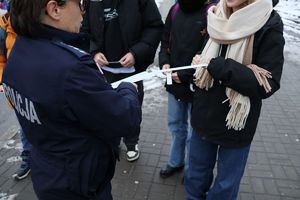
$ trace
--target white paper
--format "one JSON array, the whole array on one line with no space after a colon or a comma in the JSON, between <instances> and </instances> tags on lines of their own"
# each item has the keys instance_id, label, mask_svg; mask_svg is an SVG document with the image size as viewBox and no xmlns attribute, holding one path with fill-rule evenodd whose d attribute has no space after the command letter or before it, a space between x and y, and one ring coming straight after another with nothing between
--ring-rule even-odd
<instances>
[{"instance_id":1,"label":"white paper","mask_svg":"<svg viewBox=\"0 0 300 200\"><path fill-rule=\"evenodd\" d=\"M116 74L125 73L133 73L135 72L135 68L134 66L130 67L127 67L113 68L105 66L101 66L102 69L109 72Z\"/></svg>"},{"instance_id":2,"label":"white paper","mask_svg":"<svg viewBox=\"0 0 300 200\"><path fill-rule=\"evenodd\" d=\"M167 72L166 75L166 81L167 85L172 85L172 72Z\"/></svg>"}]
</instances>

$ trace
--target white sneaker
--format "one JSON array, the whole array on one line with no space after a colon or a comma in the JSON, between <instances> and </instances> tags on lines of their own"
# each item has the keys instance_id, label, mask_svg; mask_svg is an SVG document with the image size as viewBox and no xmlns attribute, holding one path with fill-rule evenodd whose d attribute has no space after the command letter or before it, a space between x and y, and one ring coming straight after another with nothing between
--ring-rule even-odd
<instances>
[{"instance_id":1,"label":"white sneaker","mask_svg":"<svg viewBox=\"0 0 300 200\"><path fill-rule=\"evenodd\" d=\"M127 147L127 154L126 152L127 156L127 160L130 162L137 160L139 158L140 152L139 154L138 144L135 144L137 145Z\"/></svg>"}]
</instances>

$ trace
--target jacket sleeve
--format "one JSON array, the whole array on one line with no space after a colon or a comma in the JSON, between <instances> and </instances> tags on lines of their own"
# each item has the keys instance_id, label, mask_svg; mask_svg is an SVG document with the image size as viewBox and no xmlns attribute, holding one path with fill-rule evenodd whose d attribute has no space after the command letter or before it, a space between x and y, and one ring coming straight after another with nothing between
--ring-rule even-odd
<instances>
[{"instance_id":1,"label":"jacket sleeve","mask_svg":"<svg viewBox=\"0 0 300 200\"><path fill-rule=\"evenodd\" d=\"M161 69L164 64L170 64L170 51L169 53L170 48L170 44L171 26L172 20L171 16L172 8L173 10L174 6L172 6L167 16L165 23L161 40L161 43L159 55L159 65Z\"/></svg>"},{"instance_id":2,"label":"jacket sleeve","mask_svg":"<svg viewBox=\"0 0 300 200\"><path fill-rule=\"evenodd\" d=\"M263 87L259 85L259 84L252 70L245 66L239 63L232 59L226 59L219 57L212 59L208 67L208 71L216 80L220 80L225 86L233 89L244 95L254 98L264 99L270 96L277 91L280 87L280 82L282 71L284 59L283 50L285 42L283 35L283 25L281 19L279 25L280 26L270 28L259 38L260 44L257 44L256 48L257 52L253 56L253 64L254 64L267 70L272 73L272 79L267 79L272 89L270 93L266 93Z\"/></svg>"},{"instance_id":3,"label":"jacket sleeve","mask_svg":"<svg viewBox=\"0 0 300 200\"><path fill-rule=\"evenodd\" d=\"M90 34L90 30L89 17L90 7L89 9L90 1L91 0L85 0L86 3L85 8L85 13L83 14L83 18L82 25L80 31L80 32Z\"/></svg>"},{"instance_id":4,"label":"jacket sleeve","mask_svg":"<svg viewBox=\"0 0 300 200\"><path fill-rule=\"evenodd\" d=\"M160 49L159 56L159 65L161 69L164 64L171 64L170 61L170 49L171 45L170 43L172 24L172 11L174 8L174 4L170 9L166 19L162 36ZM187 69L189 70L181 70L177 72L179 78L181 82L188 83L190 83L194 72L196 70L192 69Z\"/></svg>"},{"instance_id":5,"label":"jacket sleeve","mask_svg":"<svg viewBox=\"0 0 300 200\"><path fill-rule=\"evenodd\" d=\"M142 21L143 25L142 26L143 28L140 40L130 48L130 50L133 54L135 58L137 63L144 63L144 61L148 61L152 64L156 51L156 50L160 41L163 28L163 23L161 19L161 16L154 0L148 0L147 2L146 0L142 9L140 9L142 13Z\"/></svg>"},{"instance_id":6,"label":"jacket sleeve","mask_svg":"<svg viewBox=\"0 0 300 200\"><path fill-rule=\"evenodd\" d=\"M84 48L82 49L88 52L89 52L93 57L96 53L101 52L102 48L101 43L102 45L101 28L91 28L92 26L96 24L100 27L103 25L97 20L96 19L99 19L100 16L103 16L103 11L101 6L101 2L97 1L95 1L91 2L90 0L86 0L86 4L85 8L86 10L83 16L82 27L81 25L80 31L81 33L85 33L89 38L88 44L85 44ZM92 20L90 19L94 19L95 20ZM95 23L92 22L94 21Z\"/></svg>"},{"instance_id":7,"label":"jacket sleeve","mask_svg":"<svg viewBox=\"0 0 300 200\"><path fill-rule=\"evenodd\" d=\"M81 126L98 134L98 136L103 138L122 137L131 134L140 126L141 118L141 108L135 87L129 83L121 83L116 90L112 89L110 85L106 82L100 73L94 69L86 66L80 66L70 72L67 77L64 86L65 95L67 103L69 104L73 112L78 119Z\"/></svg>"},{"instance_id":8,"label":"jacket sleeve","mask_svg":"<svg viewBox=\"0 0 300 200\"><path fill-rule=\"evenodd\" d=\"M81 27L80 32L85 34L86 35L86 39L85 42L81 43L80 46L74 45L88 52L90 52L90 30L89 26L90 28L89 21L89 16L87 11L89 8L90 7L86 6L86 11L84 15L83 16L82 26ZM88 4L89 0L86 0L87 4Z\"/></svg>"},{"instance_id":9,"label":"jacket sleeve","mask_svg":"<svg viewBox=\"0 0 300 200\"><path fill-rule=\"evenodd\" d=\"M181 70L177 72L178 77L181 82L184 83L192 83L193 75L195 73L195 69L184 69L186 70Z\"/></svg>"}]
</instances>

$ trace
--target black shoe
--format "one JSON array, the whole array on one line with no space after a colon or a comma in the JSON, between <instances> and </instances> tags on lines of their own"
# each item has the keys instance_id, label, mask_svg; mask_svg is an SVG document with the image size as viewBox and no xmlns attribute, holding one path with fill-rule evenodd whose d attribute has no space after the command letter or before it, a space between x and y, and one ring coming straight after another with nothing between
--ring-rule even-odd
<instances>
[{"instance_id":1,"label":"black shoe","mask_svg":"<svg viewBox=\"0 0 300 200\"><path fill-rule=\"evenodd\" d=\"M29 175L30 171L31 171L29 165L27 164L22 164L20 167L12 176L15 180L21 180L25 178Z\"/></svg>"},{"instance_id":2,"label":"black shoe","mask_svg":"<svg viewBox=\"0 0 300 200\"><path fill-rule=\"evenodd\" d=\"M174 174L175 173L182 170L184 167L185 166L178 167L174 167L176 168L172 167L168 166L170 165L166 165L166 167L161 169L160 172L160 177L163 178L167 178Z\"/></svg>"}]
</instances>

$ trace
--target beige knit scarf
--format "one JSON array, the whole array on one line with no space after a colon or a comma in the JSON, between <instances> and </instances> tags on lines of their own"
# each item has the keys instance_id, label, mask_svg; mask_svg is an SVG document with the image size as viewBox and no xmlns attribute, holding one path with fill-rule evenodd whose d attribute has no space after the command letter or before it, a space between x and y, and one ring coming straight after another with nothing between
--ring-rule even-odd
<instances>
[{"instance_id":1,"label":"beige knit scarf","mask_svg":"<svg viewBox=\"0 0 300 200\"><path fill-rule=\"evenodd\" d=\"M219 56L220 45L224 44L228 45L225 58L231 58L243 64L251 69L255 75L260 85L264 88L266 92L270 92L271 88L266 78L271 78L271 73L251 63L252 61L253 41L254 35L268 20L272 11L272 0L258 0L230 14L230 10L226 5L225 0L221 0L218 5L211 7L208 11L208 31L210 38L200 56L200 63L208 63L213 58ZM240 130L244 128L250 109L250 101L249 97L245 96L230 88L226 88L226 94L228 99L221 103L223 103L229 100L230 109L226 119L228 129ZM205 68L197 68L195 75L195 83L199 88L207 90L213 86L213 79Z\"/></svg>"}]
</instances>

